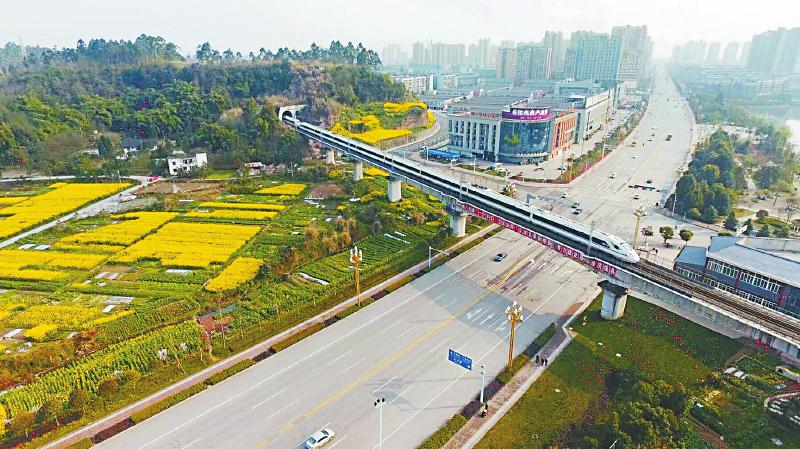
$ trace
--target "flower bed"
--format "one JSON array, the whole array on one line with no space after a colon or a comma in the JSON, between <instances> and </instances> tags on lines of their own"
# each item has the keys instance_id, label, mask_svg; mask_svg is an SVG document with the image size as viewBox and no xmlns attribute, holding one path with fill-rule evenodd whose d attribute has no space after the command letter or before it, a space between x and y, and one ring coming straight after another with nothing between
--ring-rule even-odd
<instances>
[{"instance_id":1,"label":"flower bed","mask_svg":"<svg viewBox=\"0 0 800 449\"><path fill-rule=\"evenodd\" d=\"M265 220L274 217L278 213L273 211L241 210L216 210L212 211L193 211L186 214L187 217L198 218L226 219L237 220Z\"/></svg>"},{"instance_id":2,"label":"flower bed","mask_svg":"<svg viewBox=\"0 0 800 449\"><path fill-rule=\"evenodd\" d=\"M201 202L198 207L220 209L238 209L247 210L270 211L281 211L287 208L286 206L277 204L257 203L233 202ZM303 184L292 184L295 185L302 186L297 193L293 193L295 195L299 194L305 187ZM290 194L290 193L275 193L279 195ZM262 193L260 190L256 193Z\"/></svg>"}]
</instances>

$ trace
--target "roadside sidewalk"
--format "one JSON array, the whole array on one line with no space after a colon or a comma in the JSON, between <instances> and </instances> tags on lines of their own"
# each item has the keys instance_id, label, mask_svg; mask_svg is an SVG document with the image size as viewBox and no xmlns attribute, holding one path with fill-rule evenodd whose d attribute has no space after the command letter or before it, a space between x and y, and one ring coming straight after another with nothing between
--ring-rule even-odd
<instances>
[{"instance_id":1,"label":"roadside sidewalk","mask_svg":"<svg viewBox=\"0 0 800 449\"><path fill-rule=\"evenodd\" d=\"M489 413L484 417L477 413L469 419L465 425L444 445L442 449L470 449L476 446L491 428L505 415L547 368L538 364L532 360L523 368L489 400ZM546 357L548 365L553 362L572 339L568 326L577 316L582 314L601 290L597 288L590 297L583 298L583 302L578 302L568 309L565 315L556 322L556 333L544 346L539 353Z\"/></svg>"},{"instance_id":2,"label":"roadside sidewalk","mask_svg":"<svg viewBox=\"0 0 800 449\"><path fill-rule=\"evenodd\" d=\"M102 431L126 421L133 414L149 406L202 382L213 375L243 360L252 358L268 350L274 345L316 324L323 322L351 306L355 305L358 297L352 297L329 309L257 344L235 355L216 363L153 394L83 427L42 447L45 448L55 448L64 447L85 438L90 438ZM365 298L374 295L399 280L420 271L428 266L428 260L423 260L417 264L390 278L363 291L359 297ZM447 248L448 252L455 250L487 234L498 226L491 225L463 239Z\"/></svg>"}]
</instances>

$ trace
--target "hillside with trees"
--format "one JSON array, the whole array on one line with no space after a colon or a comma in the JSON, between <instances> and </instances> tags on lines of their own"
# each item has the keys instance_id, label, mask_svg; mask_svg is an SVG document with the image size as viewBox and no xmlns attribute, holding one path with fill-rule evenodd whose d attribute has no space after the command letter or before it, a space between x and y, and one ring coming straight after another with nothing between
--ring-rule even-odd
<instances>
[{"instance_id":1,"label":"hillside with trees","mask_svg":"<svg viewBox=\"0 0 800 449\"><path fill-rule=\"evenodd\" d=\"M161 38L142 35L133 42L94 40L61 50L25 48L10 44L0 48L0 63L6 76L0 80L0 166L48 174L98 175L159 172L164 166L162 159L176 150L207 152L213 168L234 168L251 159L274 164L300 161L306 145L279 123L275 110L279 105L303 103L310 119L326 122L342 108L377 101L400 101L406 98L404 87L374 70L381 65L376 54L360 45L333 43L326 49L313 45L307 52L281 48L275 53L264 50L247 58L228 50L220 52L207 43L198 46L193 63L180 55L175 45ZM158 151L131 159L119 158L124 140L157 139ZM90 155L94 148L100 152L99 158Z\"/></svg>"}]
</instances>

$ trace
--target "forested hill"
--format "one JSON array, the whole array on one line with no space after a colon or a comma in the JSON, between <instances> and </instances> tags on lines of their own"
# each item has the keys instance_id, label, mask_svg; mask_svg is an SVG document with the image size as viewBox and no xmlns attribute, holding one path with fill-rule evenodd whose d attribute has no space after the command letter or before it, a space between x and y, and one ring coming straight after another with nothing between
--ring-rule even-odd
<instances>
[{"instance_id":1,"label":"forested hill","mask_svg":"<svg viewBox=\"0 0 800 449\"><path fill-rule=\"evenodd\" d=\"M405 88L374 70L381 63L370 49L334 42L327 50L316 47L300 52L283 48L276 53L262 51L245 59L229 51L220 53L206 44L198 46L195 62L184 61L176 52L166 52L171 45L158 38L158 50L147 55L162 54L160 58L137 58L135 63L122 57L122 62L103 62L103 57L88 51L97 44L56 51L57 58L20 65L0 80L0 165L20 167L46 173L91 174L116 171L141 171L158 166L147 157L136 161L117 161L124 139L158 138L159 150L153 157L162 157L175 149L208 151L214 166L234 167L247 160L260 160L268 163L296 161L303 155L295 137L278 123L274 108L278 104L305 103L314 118L325 120L342 106L373 101L400 101L406 97ZM105 45L112 54L119 55L128 44ZM82 152L93 148L100 149L101 159L90 159ZM64 59L65 54L77 56Z\"/></svg>"}]
</instances>

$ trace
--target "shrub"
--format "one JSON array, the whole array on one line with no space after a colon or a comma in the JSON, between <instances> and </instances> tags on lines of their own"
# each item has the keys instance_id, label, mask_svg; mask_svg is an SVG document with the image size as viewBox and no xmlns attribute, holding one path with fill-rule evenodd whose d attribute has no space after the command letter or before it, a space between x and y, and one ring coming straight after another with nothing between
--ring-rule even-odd
<instances>
[{"instance_id":1,"label":"shrub","mask_svg":"<svg viewBox=\"0 0 800 449\"><path fill-rule=\"evenodd\" d=\"M510 369L507 368L497 376L497 380L505 384L509 382L514 375L519 371L530 361L530 357L524 354L520 354L512 361L512 365Z\"/></svg>"},{"instance_id":2,"label":"shrub","mask_svg":"<svg viewBox=\"0 0 800 449\"><path fill-rule=\"evenodd\" d=\"M456 414L442 427L433 434L424 442L420 445L419 449L438 449L444 446L467 422L467 418L460 414Z\"/></svg>"},{"instance_id":3,"label":"shrub","mask_svg":"<svg viewBox=\"0 0 800 449\"><path fill-rule=\"evenodd\" d=\"M202 391L208 387L205 383L201 383L192 386L187 389L169 397L155 404L149 406L135 413L130 416L131 421L135 424L141 423L147 419L192 396Z\"/></svg>"},{"instance_id":4,"label":"shrub","mask_svg":"<svg viewBox=\"0 0 800 449\"><path fill-rule=\"evenodd\" d=\"M289 337L284 340L279 342L272 346L272 347L275 352L279 352L298 342L311 335L319 331L325 327L325 323L316 323L308 328L301 331Z\"/></svg>"},{"instance_id":5,"label":"shrub","mask_svg":"<svg viewBox=\"0 0 800 449\"><path fill-rule=\"evenodd\" d=\"M256 362L251 359L245 359L211 376L204 381L205 384L209 386L214 385L254 365Z\"/></svg>"},{"instance_id":6,"label":"shrub","mask_svg":"<svg viewBox=\"0 0 800 449\"><path fill-rule=\"evenodd\" d=\"M66 447L65 449L86 449L91 448L94 444L90 438L84 438Z\"/></svg>"}]
</instances>

